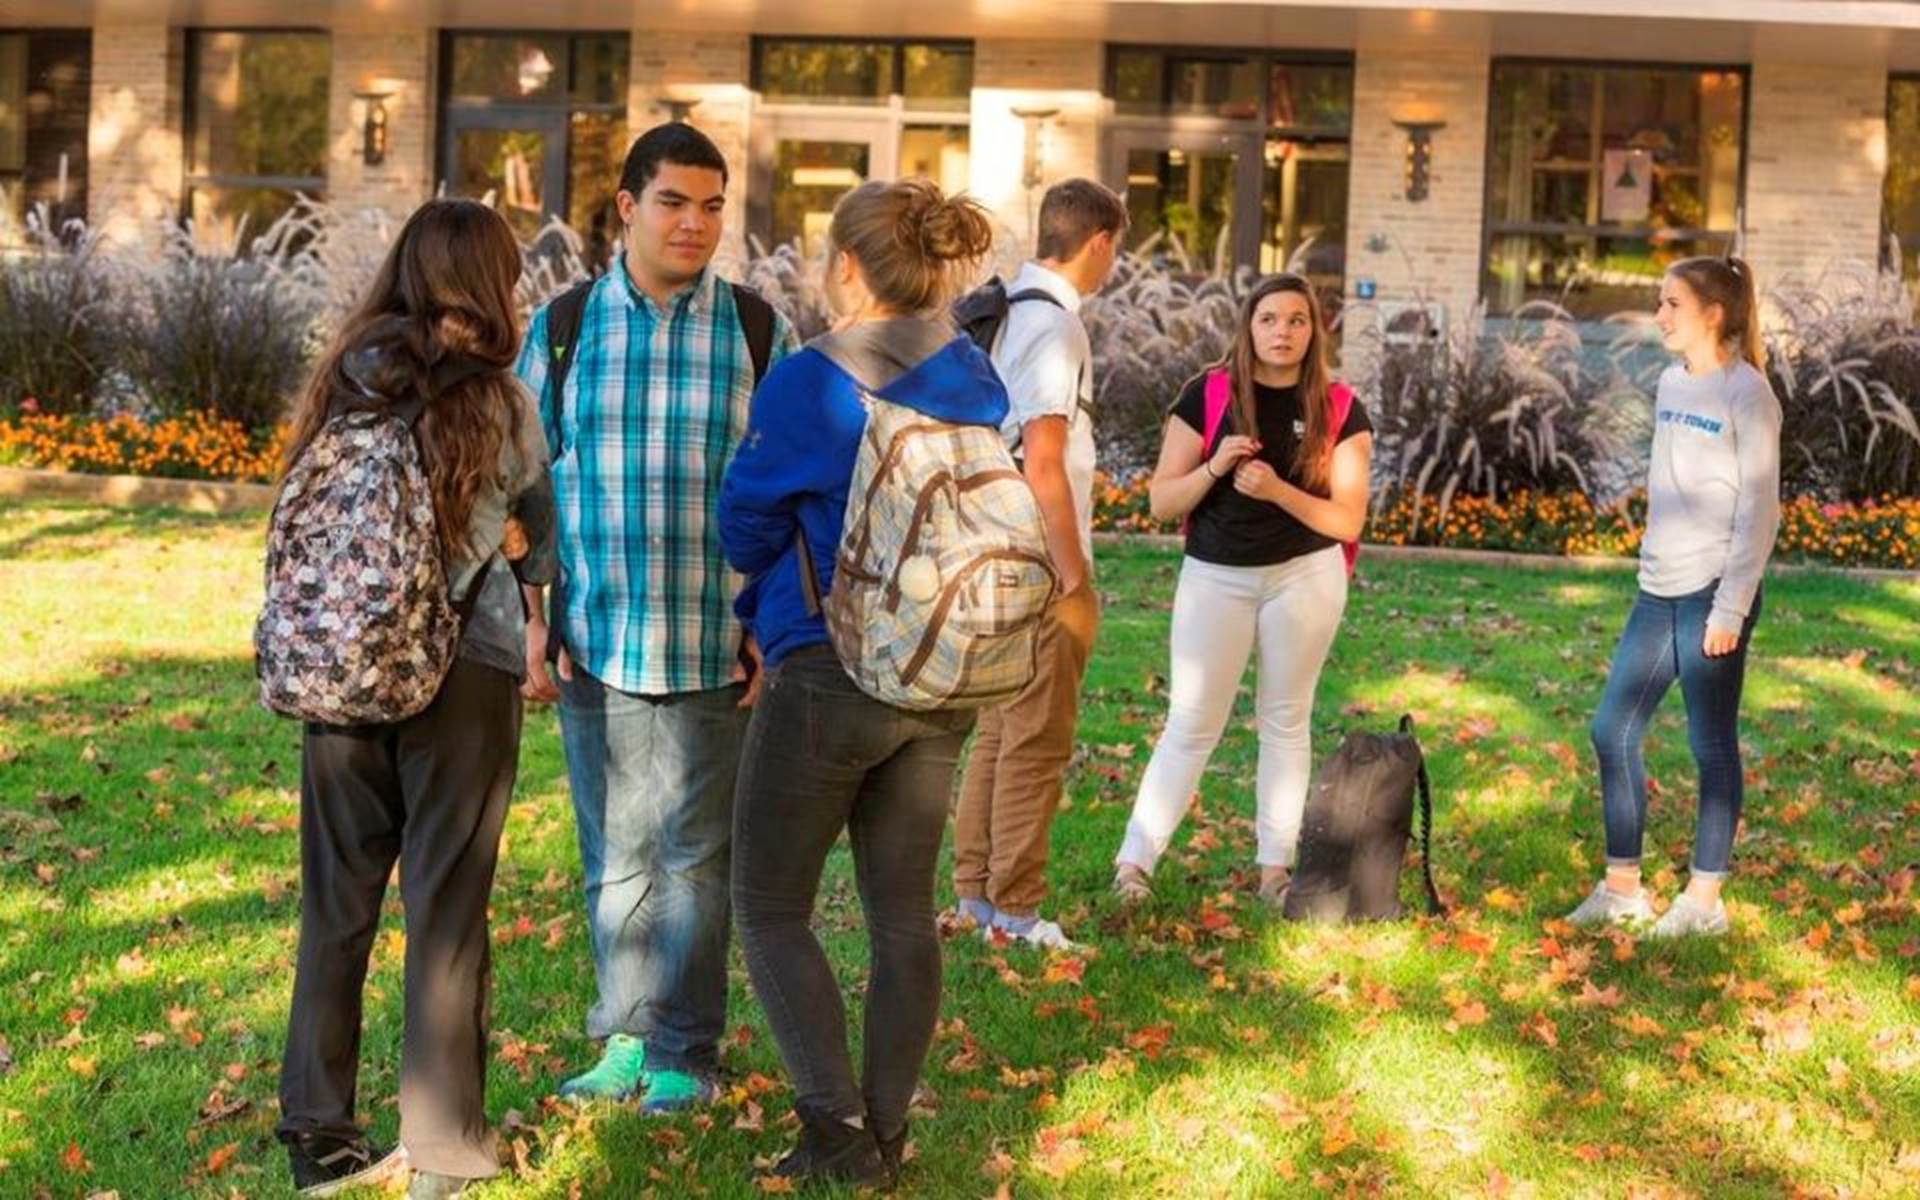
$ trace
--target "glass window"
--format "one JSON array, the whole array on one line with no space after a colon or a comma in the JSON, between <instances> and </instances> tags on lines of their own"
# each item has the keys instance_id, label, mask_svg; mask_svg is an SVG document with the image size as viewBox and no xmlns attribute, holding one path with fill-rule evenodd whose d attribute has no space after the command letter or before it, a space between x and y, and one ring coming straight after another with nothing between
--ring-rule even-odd
<instances>
[{"instance_id":1,"label":"glass window","mask_svg":"<svg viewBox=\"0 0 1920 1200\"><path fill-rule=\"evenodd\" d=\"M783 139L776 144L774 168L775 183L772 201L772 237L776 246L798 241L803 253L810 258L822 252L829 230L834 206L845 193L864 182L870 176L871 148L869 143Z\"/></svg>"},{"instance_id":2,"label":"glass window","mask_svg":"<svg viewBox=\"0 0 1920 1200\"><path fill-rule=\"evenodd\" d=\"M1230 153L1199 153L1173 148L1165 150L1137 149L1128 152L1126 201L1129 211L1128 249L1145 250L1164 262L1187 264L1200 271L1233 259L1230 235L1233 223L1238 156Z\"/></svg>"},{"instance_id":3,"label":"glass window","mask_svg":"<svg viewBox=\"0 0 1920 1200\"><path fill-rule=\"evenodd\" d=\"M188 44L188 213L198 221L236 230L243 217L248 235L257 235L292 206L296 193L318 195L325 187L330 51L329 36L317 33L193 31Z\"/></svg>"},{"instance_id":4,"label":"glass window","mask_svg":"<svg viewBox=\"0 0 1920 1200\"><path fill-rule=\"evenodd\" d=\"M909 110L963 110L970 105L974 66L973 47L964 43L904 43L873 41L830 41L807 39L762 39L755 43L758 89L770 102L878 105L899 94Z\"/></svg>"},{"instance_id":5,"label":"glass window","mask_svg":"<svg viewBox=\"0 0 1920 1200\"><path fill-rule=\"evenodd\" d=\"M1294 137L1347 137L1351 127L1353 69L1349 63L1282 54L1269 55L1220 53L1177 54L1149 48L1117 46L1109 49L1108 89L1120 114L1204 116L1260 123Z\"/></svg>"},{"instance_id":6,"label":"glass window","mask_svg":"<svg viewBox=\"0 0 1920 1200\"><path fill-rule=\"evenodd\" d=\"M1345 136L1351 127L1353 72L1350 66L1341 65L1274 62L1270 70L1268 123L1272 128L1302 132L1324 131Z\"/></svg>"},{"instance_id":7,"label":"glass window","mask_svg":"<svg viewBox=\"0 0 1920 1200\"><path fill-rule=\"evenodd\" d=\"M453 102L485 100L525 103L557 103L566 99L568 84L568 38L560 34L462 35L453 39L450 61L449 97Z\"/></svg>"},{"instance_id":8,"label":"glass window","mask_svg":"<svg viewBox=\"0 0 1920 1200\"><path fill-rule=\"evenodd\" d=\"M631 42L625 34L449 34L446 49L448 99L441 156L447 185L452 194L489 199L523 239L533 239L551 219L560 218L583 238L589 263L599 265L609 259L619 232L613 197L630 139L626 115Z\"/></svg>"},{"instance_id":9,"label":"glass window","mask_svg":"<svg viewBox=\"0 0 1920 1200\"><path fill-rule=\"evenodd\" d=\"M41 204L55 229L69 220L85 218L88 168L87 135L90 106L90 36L84 32L60 32L0 34L0 246L19 240L27 211Z\"/></svg>"},{"instance_id":10,"label":"glass window","mask_svg":"<svg viewBox=\"0 0 1920 1200\"><path fill-rule=\"evenodd\" d=\"M1168 106L1171 111L1243 119L1257 118L1261 110L1260 96L1262 84L1258 65L1252 59L1204 59L1170 58L1165 69L1169 87Z\"/></svg>"},{"instance_id":11,"label":"glass window","mask_svg":"<svg viewBox=\"0 0 1920 1200\"><path fill-rule=\"evenodd\" d=\"M922 177L932 181L948 194L968 189L970 178L970 127L965 125L945 126L909 126L902 130L899 147L899 177Z\"/></svg>"},{"instance_id":12,"label":"glass window","mask_svg":"<svg viewBox=\"0 0 1920 1200\"><path fill-rule=\"evenodd\" d=\"M765 41L758 44L760 91L770 100L854 103L881 103L894 91L894 45L883 43L806 41Z\"/></svg>"},{"instance_id":13,"label":"glass window","mask_svg":"<svg viewBox=\"0 0 1920 1200\"><path fill-rule=\"evenodd\" d=\"M1889 81L1887 128L1887 166L1884 179L1883 220L1890 239L1889 253L1897 247L1900 269L1909 282L1920 277L1920 78L1896 78Z\"/></svg>"},{"instance_id":14,"label":"glass window","mask_svg":"<svg viewBox=\"0 0 1920 1200\"><path fill-rule=\"evenodd\" d=\"M1162 121L1126 120L1113 129L1112 163L1126 167L1122 186L1132 218L1128 246L1201 271L1245 266L1262 272L1297 270L1313 279L1330 314L1337 311L1344 285L1353 83L1352 64L1306 53L1169 52L1147 47L1110 47L1108 85L1117 111L1130 117L1160 117Z\"/></svg>"},{"instance_id":15,"label":"glass window","mask_svg":"<svg viewBox=\"0 0 1920 1200\"><path fill-rule=\"evenodd\" d=\"M909 44L902 48L902 79L901 92L909 109L965 109L970 106L974 71L974 55L971 45L931 44Z\"/></svg>"},{"instance_id":16,"label":"glass window","mask_svg":"<svg viewBox=\"0 0 1920 1200\"><path fill-rule=\"evenodd\" d=\"M1483 290L1491 312L1505 313L1537 299L1559 303L1580 318L1601 318L1620 311L1651 308L1664 267L1681 256L1725 251L1738 225L1745 76L1727 70L1496 63L1493 69L1487 266Z\"/></svg>"}]
</instances>

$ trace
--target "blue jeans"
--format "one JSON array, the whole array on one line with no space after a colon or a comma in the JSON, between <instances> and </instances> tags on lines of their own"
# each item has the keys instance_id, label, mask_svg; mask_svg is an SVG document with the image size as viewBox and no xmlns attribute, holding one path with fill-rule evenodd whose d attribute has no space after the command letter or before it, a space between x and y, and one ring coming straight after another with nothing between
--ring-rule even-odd
<instances>
[{"instance_id":1,"label":"blue jeans","mask_svg":"<svg viewBox=\"0 0 1920 1200\"><path fill-rule=\"evenodd\" d=\"M561 731L574 805L598 995L586 1021L590 1037L627 1033L646 1040L648 1067L689 1071L713 1070L725 1021L731 825L734 788L748 712L738 708L741 686L656 697L619 692L575 666L572 682L559 682Z\"/></svg>"},{"instance_id":2,"label":"blue jeans","mask_svg":"<svg viewBox=\"0 0 1920 1200\"><path fill-rule=\"evenodd\" d=\"M1717 581L1698 592L1670 599L1639 592L1618 644L1591 734L1600 769L1608 865L1637 866L1641 857L1647 800L1642 745L1647 724L1677 677L1687 712L1689 741L1698 769L1698 802L1692 874L1701 878L1719 878L1726 873L1743 800L1742 766L1738 738L1738 711L1748 648L1761 605L1758 592L1733 653L1707 658L1702 648Z\"/></svg>"}]
</instances>

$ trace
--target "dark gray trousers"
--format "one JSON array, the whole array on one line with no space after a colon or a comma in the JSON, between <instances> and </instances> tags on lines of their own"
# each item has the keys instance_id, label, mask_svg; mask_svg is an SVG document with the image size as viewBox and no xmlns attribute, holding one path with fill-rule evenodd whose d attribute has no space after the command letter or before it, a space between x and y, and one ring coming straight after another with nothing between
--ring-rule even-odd
<instances>
[{"instance_id":1,"label":"dark gray trousers","mask_svg":"<svg viewBox=\"0 0 1920 1200\"><path fill-rule=\"evenodd\" d=\"M499 1171L495 1139L484 1111L490 959L487 913L501 832L516 773L522 709L517 680L503 671L457 659L433 704L412 718L393 724L349 728L309 725L303 743L301 802L301 929L288 1036L280 1083L280 1134L354 1138L356 1079L362 1027L362 991L388 877L398 862L406 929L404 972L405 1023L400 1078L400 1138L416 1168L448 1175L479 1178Z\"/></svg>"}]
</instances>

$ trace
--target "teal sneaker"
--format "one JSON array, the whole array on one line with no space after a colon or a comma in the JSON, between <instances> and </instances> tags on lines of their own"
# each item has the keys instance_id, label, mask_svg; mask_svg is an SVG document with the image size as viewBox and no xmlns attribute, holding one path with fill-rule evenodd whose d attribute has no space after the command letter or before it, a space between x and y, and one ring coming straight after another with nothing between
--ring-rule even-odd
<instances>
[{"instance_id":1,"label":"teal sneaker","mask_svg":"<svg viewBox=\"0 0 1920 1200\"><path fill-rule=\"evenodd\" d=\"M647 1073L646 1086L640 1106L644 1113L663 1114L711 1104L719 1098L720 1090L717 1080L710 1076L674 1070L661 1070Z\"/></svg>"},{"instance_id":2,"label":"teal sneaker","mask_svg":"<svg viewBox=\"0 0 1920 1200\"><path fill-rule=\"evenodd\" d=\"M608 1037L599 1063L589 1071L566 1081L558 1090L560 1098L580 1101L602 1099L618 1101L628 1099L640 1090L647 1077L645 1069L645 1044L639 1037L616 1033Z\"/></svg>"}]
</instances>

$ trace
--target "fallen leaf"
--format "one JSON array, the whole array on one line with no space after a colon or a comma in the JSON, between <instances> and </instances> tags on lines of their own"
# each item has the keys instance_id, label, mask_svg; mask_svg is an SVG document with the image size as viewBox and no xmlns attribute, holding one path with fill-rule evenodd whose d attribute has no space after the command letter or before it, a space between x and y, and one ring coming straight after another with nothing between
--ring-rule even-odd
<instances>
[{"instance_id":1,"label":"fallen leaf","mask_svg":"<svg viewBox=\"0 0 1920 1200\"><path fill-rule=\"evenodd\" d=\"M240 1146L239 1142L233 1142L217 1148L208 1154L205 1165L206 1172L210 1175L216 1175L224 1171L238 1151Z\"/></svg>"},{"instance_id":2,"label":"fallen leaf","mask_svg":"<svg viewBox=\"0 0 1920 1200\"><path fill-rule=\"evenodd\" d=\"M70 1141L61 1156L60 1160L64 1169L71 1173L82 1174L90 1170L91 1166L76 1142Z\"/></svg>"},{"instance_id":3,"label":"fallen leaf","mask_svg":"<svg viewBox=\"0 0 1920 1200\"><path fill-rule=\"evenodd\" d=\"M1483 901L1487 907L1506 912L1516 912L1520 910L1523 903L1519 896L1503 886L1492 889L1484 895Z\"/></svg>"}]
</instances>

